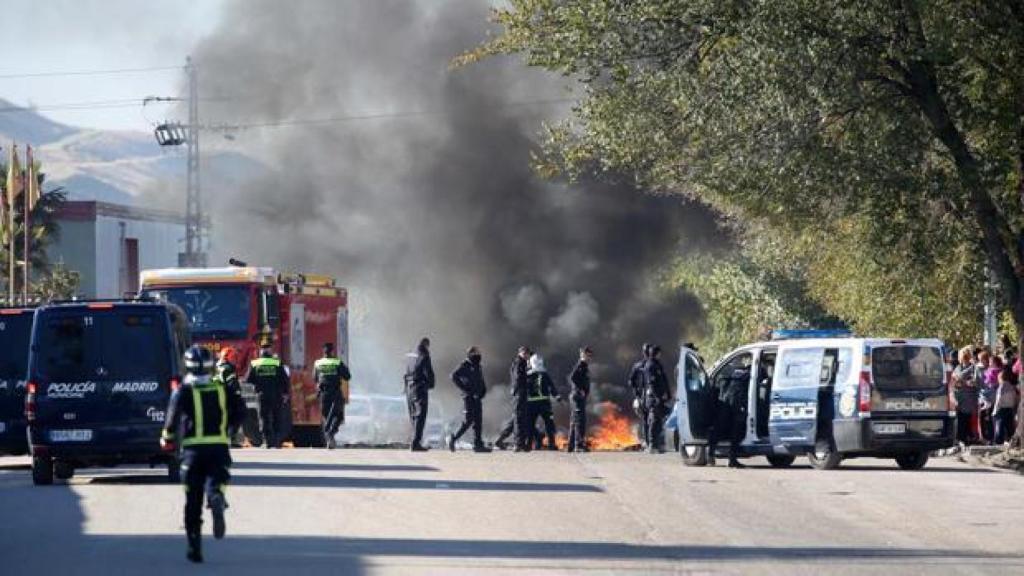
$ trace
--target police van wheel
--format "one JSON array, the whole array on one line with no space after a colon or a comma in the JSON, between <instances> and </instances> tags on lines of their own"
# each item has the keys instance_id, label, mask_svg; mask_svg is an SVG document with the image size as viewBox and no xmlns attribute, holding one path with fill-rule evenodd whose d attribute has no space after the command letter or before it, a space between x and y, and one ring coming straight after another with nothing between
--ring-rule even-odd
<instances>
[{"instance_id":1,"label":"police van wheel","mask_svg":"<svg viewBox=\"0 0 1024 576\"><path fill-rule=\"evenodd\" d=\"M787 455L771 455L766 457L772 468L789 468L795 461L795 456Z\"/></svg>"},{"instance_id":2,"label":"police van wheel","mask_svg":"<svg viewBox=\"0 0 1024 576\"><path fill-rule=\"evenodd\" d=\"M54 476L58 479L63 480L67 480L73 477L75 472L74 465L70 462L59 460L53 464Z\"/></svg>"},{"instance_id":3,"label":"police van wheel","mask_svg":"<svg viewBox=\"0 0 1024 576\"><path fill-rule=\"evenodd\" d=\"M930 455L926 452L916 452L918 453L904 454L896 457L895 459L898 466L904 470L919 470L925 467Z\"/></svg>"},{"instance_id":4,"label":"police van wheel","mask_svg":"<svg viewBox=\"0 0 1024 576\"><path fill-rule=\"evenodd\" d=\"M694 445L680 444L679 451L686 466L705 466L707 463L707 447L700 445Z\"/></svg>"},{"instance_id":5,"label":"police van wheel","mask_svg":"<svg viewBox=\"0 0 1024 576\"><path fill-rule=\"evenodd\" d=\"M52 458L48 456L33 456L32 461L32 476L33 484L38 485L49 485L53 483L54 475L54 464Z\"/></svg>"},{"instance_id":6,"label":"police van wheel","mask_svg":"<svg viewBox=\"0 0 1024 576\"><path fill-rule=\"evenodd\" d=\"M168 462L167 474L169 483L181 483L181 462L176 458L174 458Z\"/></svg>"},{"instance_id":7,"label":"police van wheel","mask_svg":"<svg viewBox=\"0 0 1024 576\"><path fill-rule=\"evenodd\" d=\"M816 444L814 450L807 455L809 461L812 466L819 470L833 470L839 466L842 460L842 455L836 452L830 441L821 438Z\"/></svg>"}]
</instances>

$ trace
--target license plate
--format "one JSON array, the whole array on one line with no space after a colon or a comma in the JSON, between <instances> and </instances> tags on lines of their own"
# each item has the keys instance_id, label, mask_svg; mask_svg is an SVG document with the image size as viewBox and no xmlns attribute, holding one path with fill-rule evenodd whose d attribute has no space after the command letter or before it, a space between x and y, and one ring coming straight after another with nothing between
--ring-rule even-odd
<instances>
[{"instance_id":1,"label":"license plate","mask_svg":"<svg viewBox=\"0 0 1024 576\"><path fill-rule=\"evenodd\" d=\"M52 442L86 442L91 440L93 435L93 431L88 429L73 429L69 430L52 430L49 435Z\"/></svg>"},{"instance_id":2,"label":"license plate","mask_svg":"<svg viewBox=\"0 0 1024 576\"><path fill-rule=\"evenodd\" d=\"M873 423L872 428L876 434L885 435L892 435L905 434L906 430L906 423Z\"/></svg>"}]
</instances>

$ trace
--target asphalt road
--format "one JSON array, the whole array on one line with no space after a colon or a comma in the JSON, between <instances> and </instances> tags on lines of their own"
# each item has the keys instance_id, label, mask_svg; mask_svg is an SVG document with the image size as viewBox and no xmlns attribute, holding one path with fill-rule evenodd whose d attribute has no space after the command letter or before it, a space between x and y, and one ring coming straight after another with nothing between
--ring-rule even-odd
<instances>
[{"instance_id":1,"label":"asphalt road","mask_svg":"<svg viewBox=\"0 0 1024 576\"><path fill-rule=\"evenodd\" d=\"M902 573L1024 574L1024 478L1016 474L966 466L951 459L933 459L923 472L902 472L889 461L847 461L840 470L825 473L801 466L779 471L756 459L748 470L686 468L675 454L606 453L456 454L436 450L421 455L397 450L335 450L236 450L227 540L204 539L207 564L196 568L185 562L181 488L164 483L162 471L137 468L80 471L68 484L32 487L25 458L0 458L0 574L320 574L439 574L722 573L741 574Z\"/></svg>"}]
</instances>

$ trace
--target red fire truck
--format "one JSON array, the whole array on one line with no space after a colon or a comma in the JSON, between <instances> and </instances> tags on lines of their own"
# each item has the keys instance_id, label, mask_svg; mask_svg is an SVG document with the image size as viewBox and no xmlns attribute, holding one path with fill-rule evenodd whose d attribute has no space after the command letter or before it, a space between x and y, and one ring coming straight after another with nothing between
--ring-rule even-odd
<instances>
[{"instance_id":1,"label":"red fire truck","mask_svg":"<svg viewBox=\"0 0 1024 576\"><path fill-rule=\"evenodd\" d=\"M233 346L239 353L239 374L244 380L249 361L257 355L261 343L269 342L291 374L291 438L296 446L320 446L323 442L320 430L321 416L316 395L316 385L312 378L313 366L325 342L334 342L341 358L348 364L348 301L346 289L336 286L334 279L326 276L307 274L281 274L270 268L241 266L225 268L174 268L142 271L140 284L143 295L171 302L181 307L189 318L192 341L209 348L216 354L222 347ZM242 385L251 414L245 434L258 445L258 401L250 386Z\"/></svg>"}]
</instances>

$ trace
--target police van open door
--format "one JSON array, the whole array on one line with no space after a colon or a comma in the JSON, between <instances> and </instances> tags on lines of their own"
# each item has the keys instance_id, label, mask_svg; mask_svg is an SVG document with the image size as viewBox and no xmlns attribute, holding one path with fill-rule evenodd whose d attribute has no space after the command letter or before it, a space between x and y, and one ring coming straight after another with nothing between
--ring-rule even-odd
<instances>
[{"instance_id":1,"label":"police van open door","mask_svg":"<svg viewBox=\"0 0 1024 576\"><path fill-rule=\"evenodd\" d=\"M689 465L703 465L706 461L706 442L712 419L713 400L709 379L699 356L690 348L683 346L680 351L680 358L677 367L677 404L676 408L679 439L679 449L685 463Z\"/></svg>"},{"instance_id":2,"label":"police van open door","mask_svg":"<svg viewBox=\"0 0 1024 576\"><path fill-rule=\"evenodd\" d=\"M817 436L817 424L819 404L819 393L823 376L825 350L821 348L802 348L782 347L777 362L771 392L769 418L769 432L772 445L777 448L781 447L791 453L799 453L813 450ZM830 377L825 376L826 383Z\"/></svg>"}]
</instances>

